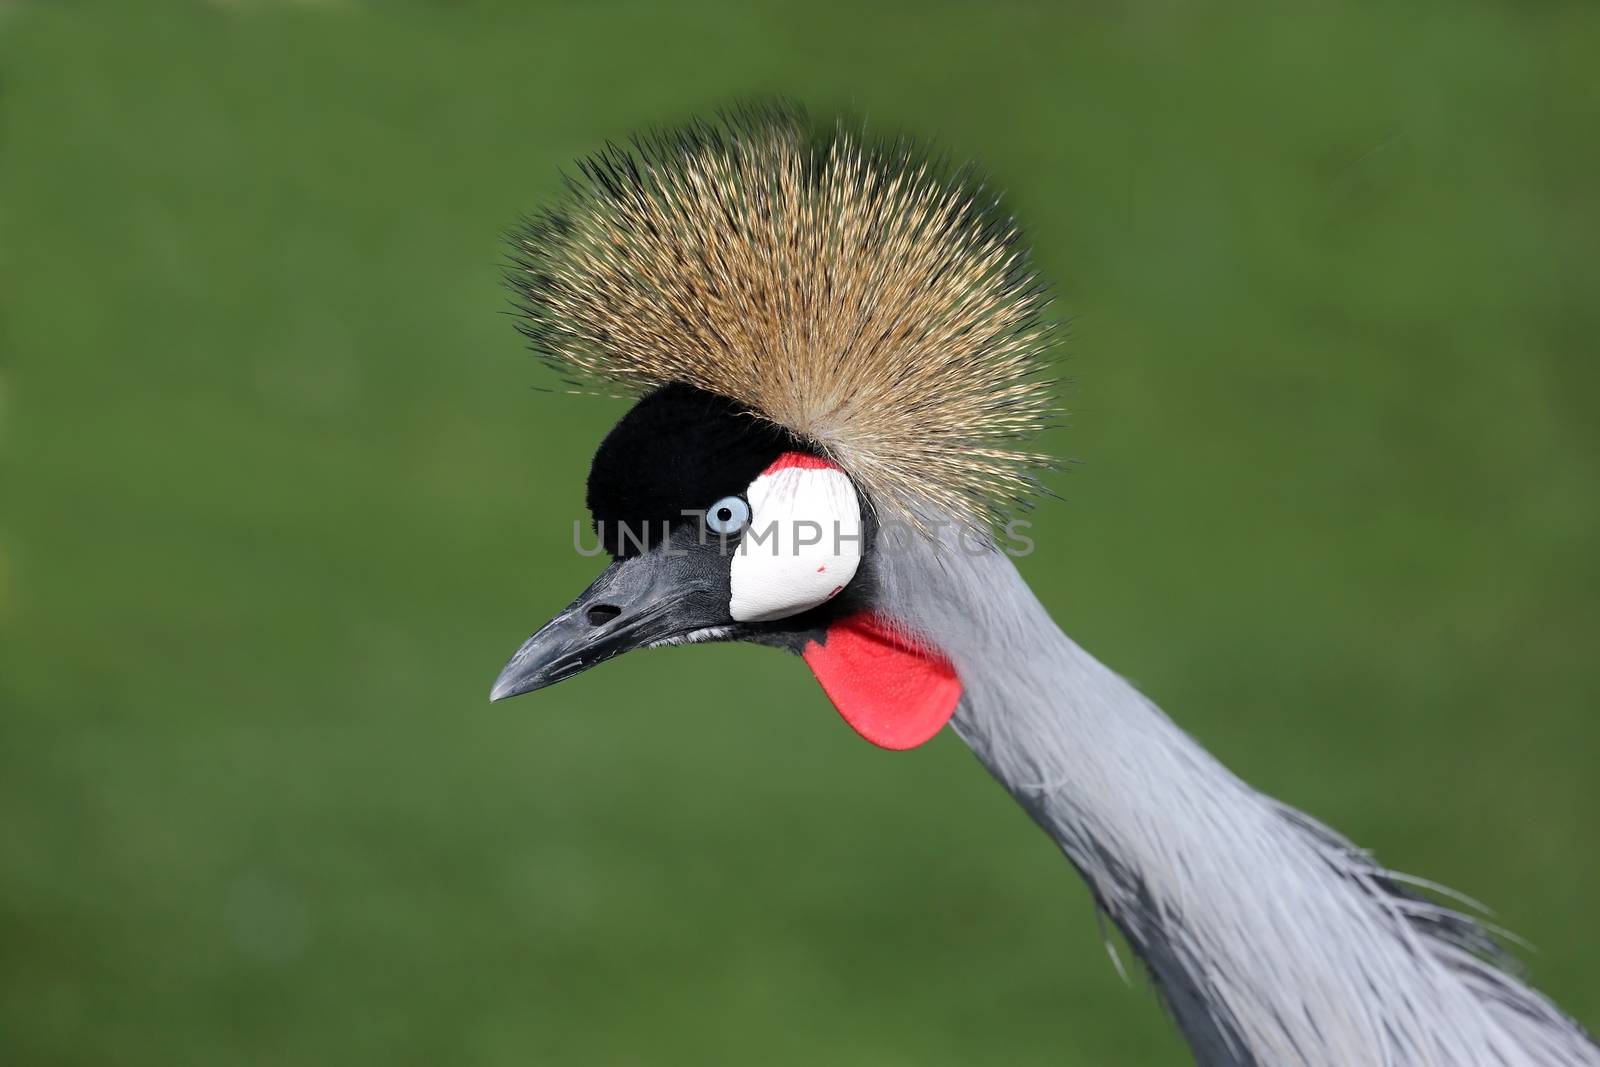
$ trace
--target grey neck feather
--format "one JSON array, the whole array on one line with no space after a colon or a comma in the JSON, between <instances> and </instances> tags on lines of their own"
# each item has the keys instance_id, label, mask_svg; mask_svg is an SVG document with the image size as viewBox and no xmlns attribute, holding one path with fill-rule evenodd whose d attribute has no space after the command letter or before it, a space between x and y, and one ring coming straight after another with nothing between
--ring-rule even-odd
<instances>
[{"instance_id":1,"label":"grey neck feather","mask_svg":"<svg viewBox=\"0 0 1600 1067\"><path fill-rule=\"evenodd\" d=\"M884 614L949 655L963 682L964 697L952 723L959 736L1065 854L1145 965L1201 1065L1590 1065L1600 1065L1600 1052L1580 1027L1511 973L1491 938L1469 919L1413 891L1404 880L1313 819L1254 790L1228 771L1141 694L1060 632L1005 555L959 547L952 538L882 549L873 564Z\"/></svg>"}]
</instances>

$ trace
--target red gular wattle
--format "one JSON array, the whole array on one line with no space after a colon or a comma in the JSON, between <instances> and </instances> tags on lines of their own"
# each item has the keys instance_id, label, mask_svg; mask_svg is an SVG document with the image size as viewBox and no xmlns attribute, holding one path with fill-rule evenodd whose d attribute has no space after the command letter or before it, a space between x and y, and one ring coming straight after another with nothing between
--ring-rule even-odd
<instances>
[{"instance_id":1,"label":"red gular wattle","mask_svg":"<svg viewBox=\"0 0 1600 1067\"><path fill-rule=\"evenodd\" d=\"M829 625L822 641L808 641L801 654L841 716L864 739L884 749L901 750L917 747L931 739L951 718L962 696L962 685L951 663L939 653L909 640L876 615L863 611Z\"/></svg>"}]
</instances>

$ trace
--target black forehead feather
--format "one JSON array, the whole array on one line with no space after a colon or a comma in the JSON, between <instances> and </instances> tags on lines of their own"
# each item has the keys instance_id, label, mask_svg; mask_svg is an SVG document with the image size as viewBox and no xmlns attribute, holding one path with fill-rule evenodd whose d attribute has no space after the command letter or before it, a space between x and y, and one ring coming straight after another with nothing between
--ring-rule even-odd
<instances>
[{"instance_id":1,"label":"black forehead feather","mask_svg":"<svg viewBox=\"0 0 1600 1067\"><path fill-rule=\"evenodd\" d=\"M790 434L731 400L685 384L672 383L651 392L630 409L602 441L591 464L586 499L602 541L613 556L621 556L625 547L620 535L624 526L639 533L650 528L652 544L658 539L662 521L679 522L684 510L702 510L723 496L741 493L783 451L807 449Z\"/></svg>"}]
</instances>

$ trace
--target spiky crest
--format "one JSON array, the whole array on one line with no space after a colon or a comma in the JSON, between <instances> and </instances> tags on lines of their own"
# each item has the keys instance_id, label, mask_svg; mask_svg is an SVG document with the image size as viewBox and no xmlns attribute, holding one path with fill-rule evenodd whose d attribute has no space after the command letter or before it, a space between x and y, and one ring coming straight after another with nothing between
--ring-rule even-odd
<instances>
[{"instance_id":1,"label":"spiky crest","mask_svg":"<svg viewBox=\"0 0 1600 1067\"><path fill-rule=\"evenodd\" d=\"M1035 474L1050 458L1019 445L1042 428L1055 403L1043 372L1051 331L1040 315L1046 301L1014 223L969 168L950 173L904 139L876 146L842 123L829 136L815 137L798 108L737 111L675 132L642 136L581 163L564 199L517 231L510 279L523 317L519 326L545 359L575 383L602 381L641 391L678 380L730 398L815 445L847 470L876 507L917 522L908 504L918 498L975 525L999 521L1038 490Z\"/></svg>"}]
</instances>

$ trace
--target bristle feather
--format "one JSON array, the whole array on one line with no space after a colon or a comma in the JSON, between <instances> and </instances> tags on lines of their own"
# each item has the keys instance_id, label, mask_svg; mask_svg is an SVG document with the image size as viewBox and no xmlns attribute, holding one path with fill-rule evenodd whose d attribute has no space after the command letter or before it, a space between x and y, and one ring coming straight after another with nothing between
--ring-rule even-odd
<instances>
[{"instance_id":1,"label":"bristle feather","mask_svg":"<svg viewBox=\"0 0 1600 1067\"><path fill-rule=\"evenodd\" d=\"M914 521L918 499L974 524L997 522L1040 490L1034 472L1050 466L1049 456L1013 446L1038 434L1055 409L1051 386L1042 373L1055 330L1040 318L1049 296L1028 261L1020 234L986 181L970 165L951 170L947 158L928 160L907 138L876 148L841 124L829 138L815 139L797 108L739 110L671 132L646 133L579 163L564 201L523 224L514 238L512 283L524 335L559 372L643 391L677 380L731 398L816 446L847 469L875 507Z\"/></svg>"}]
</instances>

